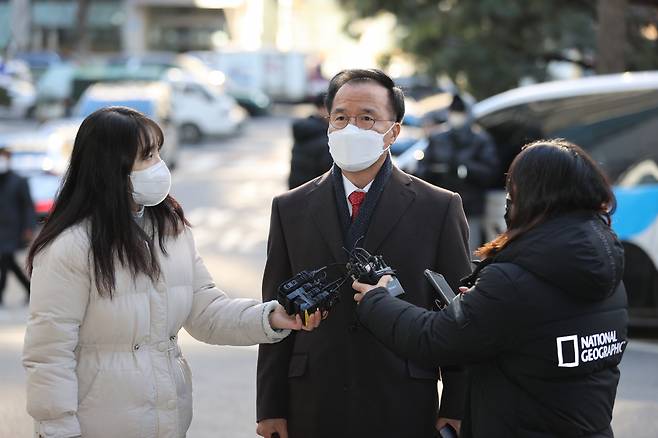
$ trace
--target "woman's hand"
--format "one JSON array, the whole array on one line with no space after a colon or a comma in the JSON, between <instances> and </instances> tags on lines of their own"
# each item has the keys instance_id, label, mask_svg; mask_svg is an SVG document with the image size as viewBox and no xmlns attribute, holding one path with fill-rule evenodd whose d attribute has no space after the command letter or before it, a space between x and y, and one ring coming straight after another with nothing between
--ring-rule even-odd
<instances>
[{"instance_id":1,"label":"woman's hand","mask_svg":"<svg viewBox=\"0 0 658 438\"><path fill-rule=\"evenodd\" d=\"M365 284L357 281L353 281L353 289L359 292L354 295L354 300L359 303L364 297L366 293L372 290L377 288L382 287L386 288L389 282L393 278L389 275L384 275L379 281L376 285Z\"/></svg>"},{"instance_id":2,"label":"woman's hand","mask_svg":"<svg viewBox=\"0 0 658 438\"><path fill-rule=\"evenodd\" d=\"M269 321L272 328L277 329L286 329L311 331L318 327L322 318L321 312L319 310L314 313L309 315L307 322L304 325L299 315L292 316L287 314L284 308L279 304L277 304L274 311L271 312L269 316Z\"/></svg>"}]
</instances>

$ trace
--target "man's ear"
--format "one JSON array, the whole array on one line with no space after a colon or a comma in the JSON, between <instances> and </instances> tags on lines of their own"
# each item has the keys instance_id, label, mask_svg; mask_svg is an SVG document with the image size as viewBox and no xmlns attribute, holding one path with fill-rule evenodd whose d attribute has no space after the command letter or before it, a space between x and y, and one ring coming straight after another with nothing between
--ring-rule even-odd
<instances>
[{"instance_id":1,"label":"man's ear","mask_svg":"<svg viewBox=\"0 0 658 438\"><path fill-rule=\"evenodd\" d=\"M400 133L401 129L401 124L398 122L396 122L391 129L387 135L390 139L390 142L387 142L387 147L393 144L396 140Z\"/></svg>"}]
</instances>

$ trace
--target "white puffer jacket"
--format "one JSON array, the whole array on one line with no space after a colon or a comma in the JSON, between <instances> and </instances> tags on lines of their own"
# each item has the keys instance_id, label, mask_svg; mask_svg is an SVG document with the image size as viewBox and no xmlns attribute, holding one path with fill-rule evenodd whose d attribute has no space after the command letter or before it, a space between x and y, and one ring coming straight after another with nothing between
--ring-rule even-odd
<instances>
[{"instance_id":1,"label":"white puffer jacket","mask_svg":"<svg viewBox=\"0 0 658 438\"><path fill-rule=\"evenodd\" d=\"M93 268L90 262L89 239L85 226L77 225L65 231L36 257L32 276L30 312L25 339L23 362L27 372L27 410L35 420L36 435L41 437L126 438L184 437L192 418L192 386L190 369L177 344L177 334L183 326L195 339L212 344L245 345L276 342L288 335L289 331L275 332L269 324L269 314L274 308L275 302L261 304L253 299L230 299L216 287L196 249L191 232L187 229L177 237L167 240L167 257L157 250L162 272L159 281L153 282L145 275L134 276L117 262L116 285L113 298L101 297L95 287Z\"/></svg>"}]
</instances>

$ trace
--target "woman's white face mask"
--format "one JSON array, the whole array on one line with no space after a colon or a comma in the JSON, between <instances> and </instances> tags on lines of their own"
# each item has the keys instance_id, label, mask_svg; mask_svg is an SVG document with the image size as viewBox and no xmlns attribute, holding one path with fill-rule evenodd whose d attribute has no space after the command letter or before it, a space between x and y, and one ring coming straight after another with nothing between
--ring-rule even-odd
<instances>
[{"instance_id":1,"label":"woman's white face mask","mask_svg":"<svg viewBox=\"0 0 658 438\"><path fill-rule=\"evenodd\" d=\"M164 161L160 160L159 162L143 170L135 171L131 172L130 177L133 189L133 198L136 204L149 207L157 205L163 201L169 193L171 185L171 174Z\"/></svg>"},{"instance_id":2,"label":"woman's white face mask","mask_svg":"<svg viewBox=\"0 0 658 438\"><path fill-rule=\"evenodd\" d=\"M384 137L395 125L394 123L386 132L382 134L373 130L364 130L359 128L349 123L345 128L328 133L328 140L330 153L334 161L343 171L356 172L366 169L377 161L381 155L389 149L390 145L384 150Z\"/></svg>"}]
</instances>

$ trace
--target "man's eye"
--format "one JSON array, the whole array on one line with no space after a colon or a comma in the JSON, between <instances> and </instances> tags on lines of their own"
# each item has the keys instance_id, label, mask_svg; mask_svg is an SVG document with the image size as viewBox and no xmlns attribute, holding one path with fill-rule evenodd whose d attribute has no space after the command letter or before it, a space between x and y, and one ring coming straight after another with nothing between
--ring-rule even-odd
<instances>
[{"instance_id":1,"label":"man's eye","mask_svg":"<svg viewBox=\"0 0 658 438\"><path fill-rule=\"evenodd\" d=\"M362 115L358 117L360 118L360 120L367 122L371 122L375 120L370 116L368 115Z\"/></svg>"},{"instance_id":2,"label":"man's eye","mask_svg":"<svg viewBox=\"0 0 658 438\"><path fill-rule=\"evenodd\" d=\"M343 121L347 118L343 115L337 115L333 117L333 120L336 121Z\"/></svg>"}]
</instances>

